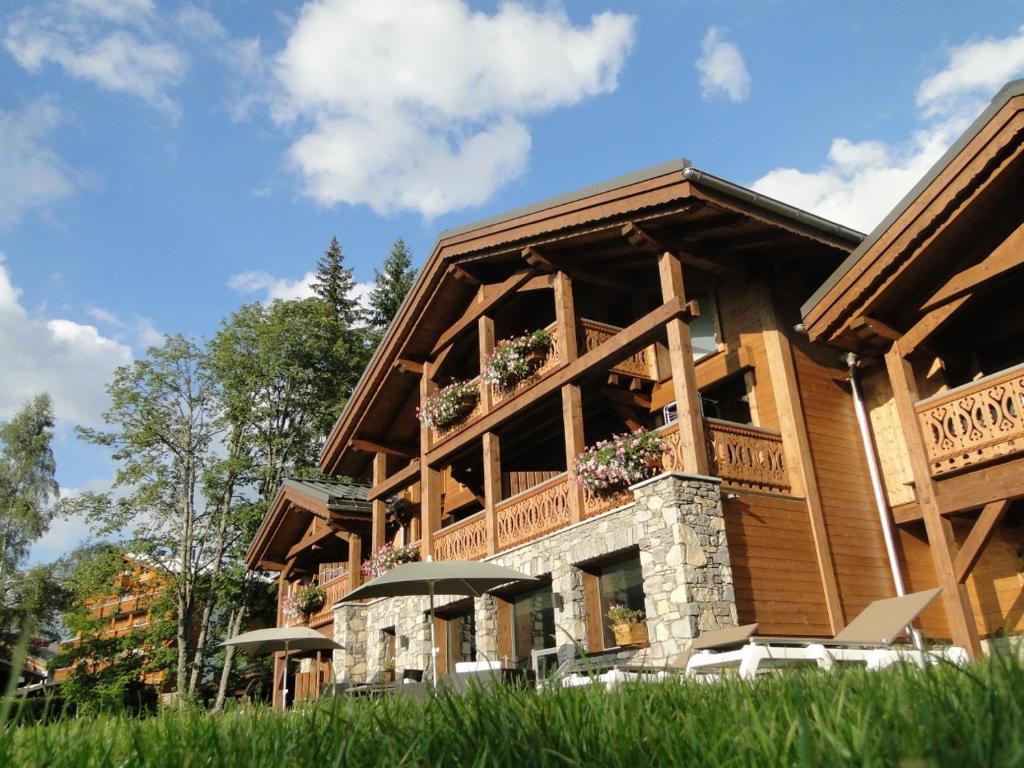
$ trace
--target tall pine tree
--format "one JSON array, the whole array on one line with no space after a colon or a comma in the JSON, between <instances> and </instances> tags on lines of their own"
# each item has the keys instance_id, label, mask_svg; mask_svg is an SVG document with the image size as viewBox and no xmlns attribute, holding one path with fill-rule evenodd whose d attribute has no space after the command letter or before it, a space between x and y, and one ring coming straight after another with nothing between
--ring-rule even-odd
<instances>
[{"instance_id":1,"label":"tall pine tree","mask_svg":"<svg viewBox=\"0 0 1024 768\"><path fill-rule=\"evenodd\" d=\"M399 238L395 242L390 254L386 258L382 266L382 271L375 270L375 283L369 298L370 326L376 333L382 335L396 315L406 295L412 287L417 271L411 267L411 255L403 239Z\"/></svg>"},{"instance_id":2,"label":"tall pine tree","mask_svg":"<svg viewBox=\"0 0 1024 768\"><path fill-rule=\"evenodd\" d=\"M362 313L357 299L353 296L355 285L352 275L352 269L344 267L344 255L336 237L332 237L328 248L317 262L316 273L312 288L317 297L324 301L332 308L337 319L348 329L361 319Z\"/></svg>"}]
</instances>

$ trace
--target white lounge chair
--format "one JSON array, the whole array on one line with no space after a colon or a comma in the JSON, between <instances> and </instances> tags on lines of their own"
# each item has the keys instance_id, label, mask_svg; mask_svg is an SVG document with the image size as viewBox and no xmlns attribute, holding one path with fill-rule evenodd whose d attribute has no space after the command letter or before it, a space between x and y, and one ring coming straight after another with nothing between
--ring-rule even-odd
<instances>
[{"instance_id":1,"label":"white lounge chair","mask_svg":"<svg viewBox=\"0 0 1024 768\"><path fill-rule=\"evenodd\" d=\"M687 677L697 677L737 667L740 678L753 678L761 669L793 664L814 664L825 669L831 669L838 663L857 663L873 670L904 662L912 662L920 666L941 661L964 664L968 658L965 650L956 646L926 651L891 647L894 641L942 591L938 588L898 597L878 600L871 603L834 638L766 637L755 636L757 624L704 633L694 641L694 652L686 666Z\"/></svg>"}]
</instances>

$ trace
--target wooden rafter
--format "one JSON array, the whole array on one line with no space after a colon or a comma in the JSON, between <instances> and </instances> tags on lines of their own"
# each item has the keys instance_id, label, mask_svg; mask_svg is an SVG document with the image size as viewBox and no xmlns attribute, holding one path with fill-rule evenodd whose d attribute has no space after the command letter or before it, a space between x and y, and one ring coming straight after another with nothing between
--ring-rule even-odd
<instances>
[{"instance_id":1,"label":"wooden rafter","mask_svg":"<svg viewBox=\"0 0 1024 768\"><path fill-rule=\"evenodd\" d=\"M406 359L398 358L394 364L394 368L400 372L411 374L418 376L422 374L422 363Z\"/></svg>"},{"instance_id":2,"label":"wooden rafter","mask_svg":"<svg viewBox=\"0 0 1024 768\"><path fill-rule=\"evenodd\" d=\"M901 333L882 321L872 317L864 315L854 318L850 324L850 329L859 337L874 336L891 341L899 339L902 335Z\"/></svg>"},{"instance_id":3,"label":"wooden rafter","mask_svg":"<svg viewBox=\"0 0 1024 768\"><path fill-rule=\"evenodd\" d=\"M467 285L478 285L482 282L475 276L462 267L456 264L451 264L447 270L447 274L457 281Z\"/></svg>"},{"instance_id":4,"label":"wooden rafter","mask_svg":"<svg viewBox=\"0 0 1024 768\"><path fill-rule=\"evenodd\" d=\"M367 453L381 453L405 459L411 459L415 457L417 453L416 449L411 446L389 443L358 438L353 438L349 443L350 447L355 450Z\"/></svg>"},{"instance_id":5,"label":"wooden rafter","mask_svg":"<svg viewBox=\"0 0 1024 768\"><path fill-rule=\"evenodd\" d=\"M1011 504L1010 500L1004 499L986 504L960 549L955 558L954 567L957 579L960 583L964 583L983 553L984 548Z\"/></svg>"},{"instance_id":6,"label":"wooden rafter","mask_svg":"<svg viewBox=\"0 0 1024 768\"><path fill-rule=\"evenodd\" d=\"M897 341L900 356L905 357L909 355L920 346L964 305L968 301L973 297L969 294L960 297L929 312L923 317Z\"/></svg>"},{"instance_id":7,"label":"wooden rafter","mask_svg":"<svg viewBox=\"0 0 1024 768\"><path fill-rule=\"evenodd\" d=\"M621 233L634 247L654 254L671 253L684 265L699 269L719 275L746 278L747 274L743 271L685 251L671 248L660 242L633 222L622 226Z\"/></svg>"},{"instance_id":8,"label":"wooden rafter","mask_svg":"<svg viewBox=\"0 0 1024 768\"><path fill-rule=\"evenodd\" d=\"M1024 224L1022 224L987 256L979 263L953 276L934 294L922 305L922 309L927 310L933 309L969 292L973 292L1024 263Z\"/></svg>"},{"instance_id":9,"label":"wooden rafter","mask_svg":"<svg viewBox=\"0 0 1024 768\"><path fill-rule=\"evenodd\" d=\"M628 292L629 288L621 282L607 279L579 269L569 268L559 261L553 261L547 256L542 254L534 248L527 248L522 251L523 258L533 267L542 272L550 274L560 271L564 272L576 281L590 284L620 293Z\"/></svg>"},{"instance_id":10,"label":"wooden rafter","mask_svg":"<svg viewBox=\"0 0 1024 768\"><path fill-rule=\"evenodd\" d=\"M387 477L383 482L377 483L367 491L367 498L371 501L394 494L412 485L419 479L420 459L413 459L408 466Z\"/></svg>"},{"instance_id":11,"label":"wooden rafter","mask_svg":"<svg viewBox=\"0 0 1024 768\"><path fill-rule=\"evenodd\" d=\"M483 302L473 301L466 310L461 318L442 334L431 351L431 355L436 355L443 349L451 344L454 339L475 325L478 318L490 312L513 294L525 283L536 274L535 269L529 268L518 271L497 286L493 292L489 292L489 297Z\"/></svg>"}]
</instances>

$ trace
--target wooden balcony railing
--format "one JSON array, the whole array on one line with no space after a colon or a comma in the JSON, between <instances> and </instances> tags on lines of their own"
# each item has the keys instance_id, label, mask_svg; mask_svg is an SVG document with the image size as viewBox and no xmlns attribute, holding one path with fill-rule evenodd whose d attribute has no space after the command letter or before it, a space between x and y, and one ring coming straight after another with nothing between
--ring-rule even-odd
<instances>
[{"instance_id":1,"label":"wooden balcony railing","mask_svg":"<svg viewBox=\"0 0 1024 768\"><path fill-rule=\"evenodd\" d=\"M568 525L571 521L568 492L570 480L565 472L524 492L503 501L496 507L497 547L499 551L514 547Z\"/></svg>"},{"instance_id":2,"label":"wooden balcony railing","mask_svg":"<svg viewBox=\"0 0 1024 768\"><path fill-rule=\"evenodd\" d=\"M458 522L443 528L436 532L433 539L433 557L437 560L477 560L487 555L487 539L485 513L481 511Z\"/></svg>"},{"instance_id":3,"label":"wooden balcony railing","mask_svg":"<svg viewBox=\"0 0 1024 768\"><path fill-rule=\"evenodd\" d=\"M541 363L530 377L522 380L510 389L504 390L492 387L491 397L494 405L512 399L530 387L560 365L563 361L558 351L559 333L554 323L546 327L551 339L551 346Z\"/></svg>"},{"instance_id":4,"label":"wooden balcony railing","mask_svg":"<svg viewBox=\"0 0 1024 768\"><path fill-rule=\"evenodd\" d=\"M655 368L655 349L653 345L642 349L621 361L611 368L610 372L632 377L656 381ZM621 328L581 317L580 322L583 329L583 351L587 352L596 348L610 339L619 332Z\"/></svg>"},{"instance_id":5,"label":"wooden balcony railing","mask_svg":"<svg viewBox=\"0 0 1024 768\"><path fill-rule=\"evenodd\" d=\"M785 462L781 435L775 431L706 417L704 421L706 445L709 458L710 474L721 478L726 484L782 494L788 493L791 487ZM663 465L666 470L686 472L680 461L678 424L671 424L661 429L661 433L670 447L663 458Z\"/></svg>"},{"instance_id":6,"label":"wooden balcony railing","mask_svg":"<svg viewBox=\"0 0 1024 768\"><path fill-rule=\"evenodd\" d=\"M288 617L281 613L282 618L281 625L286 627L297 626L308 626L312 628L317 628L333 622L333 605L350 591L347 572L344 576L338 576L320 585L325 589L326 594L323 606L317 611L308 616ZM285 596L291 593L294 588L290 587Z\"/></svg>"},{"instance_id":7,"label":"wooden balcony railing","mask_svg":"<svg viewBox=\"0 0 1024 768\"><path fill-rule=\"evenodd\" d=\"M915 405L932 474L938 476L974 467L1024 450L1024 364L922 400Z\"/></svg>"}]
</instances>

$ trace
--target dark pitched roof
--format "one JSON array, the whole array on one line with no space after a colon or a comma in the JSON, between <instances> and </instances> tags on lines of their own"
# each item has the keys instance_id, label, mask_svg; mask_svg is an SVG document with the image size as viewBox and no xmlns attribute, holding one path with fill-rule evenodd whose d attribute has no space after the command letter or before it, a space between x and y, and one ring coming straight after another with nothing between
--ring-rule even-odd
<instances>
[{"instance_id":1,"label":"dark pitched roof","mask_svg":"<svg viewBox=\"0 0 1024 768\"><path fill-rule=\"evenodd\" d=\"M321 480L317 481L286 478L283 482L283 486L292 488L322 501L330 508L342 511L364 512L371 513L371 504L367 499L368 485L363 484Z\"/></svg>"}]
</instances>

